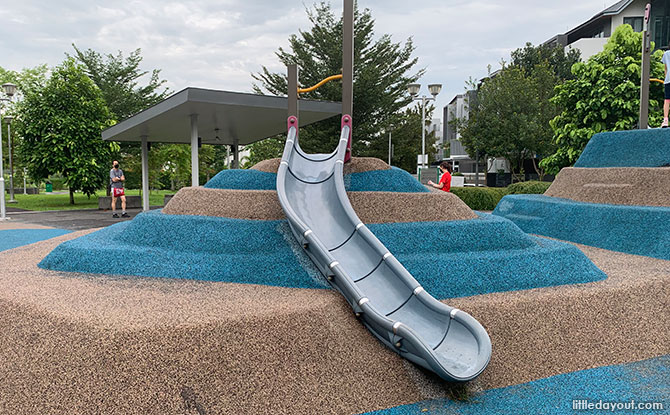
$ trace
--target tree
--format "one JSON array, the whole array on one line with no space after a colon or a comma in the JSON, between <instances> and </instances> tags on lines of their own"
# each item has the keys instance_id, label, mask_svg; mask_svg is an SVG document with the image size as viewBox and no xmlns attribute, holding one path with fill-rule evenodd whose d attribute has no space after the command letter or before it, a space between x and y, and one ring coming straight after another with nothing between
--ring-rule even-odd
<instances>
[{"instance_id":1,"label":"tree","mask_svg":"<svg viewBox=\"0 0 670 415\"><path fill-rule=\"evenodd\" d=\"M278 136L259 141L246 146L244 147L250 151L245 167L250 167L264 160L281 157L283 152L286 139L282 136ZM302 147L302 140L301 145Z\"/></svg>"},{"instance_id":2,"label":"tree","mask_svg":"<svg viewBox=\"0 0 670 415\"><path fill-rule=\"evenodd\" d=\"M605 46L603 51L591 57L587 62L575 64L572 69L574 77L556 88L556 95L551 101L563 110L551 123L554 131L553 138L558 150L540 163L550 172L557 173L561 168L574 164L591 137L598 132L632 129L636 127L639 117L642 33L637 33L628 25L621 25L615 31ZM663 97L662 86L653 83L650 87L649 113L650 125L659 125L662 119L662 103ZM664 68L661 62L662 51L656 51L651 58L651 77L663 78Z\"/></svg>"},{"instance_id":3,"label":"tree","mask_svg":"<svg viewBox=\"0 0 670 415\"><path fill-rule=\"evenodd\" d=\"M534 71L537 66L545 64L552 70L555 76L560 82L574 78L571 69L574 64L580 61L581 52L577 49L571 49L566 53L564 48L560 46L550 46L542 45L534 46L529 42L522 48L517 49L511 53L511 62L510 66L515 66L521 69L526 76L532 76Z\"/></svg>"},{"instance_id":4,"label":"tree","mask_svg":"<svg viewBox=\"0 0 670 415\"><path fill-rule=\"evenodd\" d=\"M5 69L0 66L0 82L3 84L9 82L17 84L18 94L22 95L28 92L43 88L47 81L48 67L45 63L31 68L24 68L19 72Z\"/></svg>"},{"instance_id":5,"label":"tree","mask_svg":"<svg viewBox=\"0 0 670 415\"><path fill-rule=\"evenodd\" d=\"M406 109L402 112L396 115L396 120L380 135L385 140L376 140L371 143L370 148L371 152L383 155L378 158L387 159L388 155L388 134L391 133L392 139L392 143L394 147L392 164L409 172L416 172L417 166L417 155L421 153L422 148L421 135L421 128L422 118L420 106L413 106ZM429 160L434 158L436 153L435 144L436 140L435 133L426 131L426 152L429 156ZM430 120L434 108L432 105L426 107L426 121Z\"/></svg>"},{"instance_id":6,"label":"tree","mask_svg":"<svg viewBox=\"0 0 670 415\"><path fill-rule=\"evenodd\" d=\"M503 68L496 76L486 79L478 90L476 100L470 102L469 119L463 121L459 129L462 143L472 158L477 158L483 154L493 157L506 158L517 180L523 172L523 160L540 158L552 152L552 132L549 126L549 120L555 116L557 110L549 100L556 82L555 75L545 62L535 67L530 75L526 75L521 68L513 66ZM541 176L545 175L535 163L536 172Z\"/></svg>"},{"instance_id":7,"label":"tree","mask_svg":"<svg viewBox=\"0 0 670 415\"><path fill-rule=\"evenodd\" d=\"M353 155L375 155L383 157L383 153L378 154L367 150L367 146L376 140L386 140L378 134L391 123L399 110L408 105L411 101L406 91L408 84L413 83L424 73L423 69L411 74L411 70L418 60L412 57L414 46L410 38L403 44L392 42L390 35L385 34L374 40L374 22L369 9L361 10L355 7L354 72ZM309 31L300 31L299 35L292 35L289 39L289 51L280 48L276 55L284 65L295 63L300 67L300 84L310 86L331 75L341 73L342 63L342 17L336 17L330 5L322 2L307 11L312 26ZM340 119L329 119L301 129L300 138L301 145L306 151L328 153L336 147L339 137ZM285 73L272 73L264 66L261 72L253 75L256 81L252 87L259 93L267 92L276 95L287 95L287 78ZM303 98L336 101L341 101L341 82L331 82L312 92L300 96Z\"/></svg>"},{"instance_id":8,"label":"tree","mask_svg":"<svg viewBox=\"0 0 670 415\"><path fill-rule=\"evenodd\" d=\"M42 64L31 68L25 68L20 71L6 70L0 66L0 85L9 82L17 84L17 96L13 98L15 101L20 100L22 96L29 92L38 90L44 87L47 80L48 68L46 64ZM14 182L16 188L16 184L22 182L24 173L23 168L25 164L21 156L15 149L20 145L22 138L16 135L14 130L12 130L12 153L14 172ZM4 157L9 157L9 137L3 136L2 144ZM7 132L7 124L3 119L0 123L3 133ZM8 167L7 163L4 167Z\"/></svg>"},{"instance_id":9,"label":"tree","mask_svg":"<svg viewBox=\"0 0 670 415\"><path fill-rule=\"evenodd\" d=\"M73 43L74 57L83 66L86 73L99 88L111 113L112 118L117 122L127 118L165 99L170 92L164 85L167 81L160 78L160 68L149 71L139 68L142 62L141 49L137 48L125 58L122 51L118 51L116 55L110 53L104 55L91 49L81 50ZM127 178L141 176L141 147L139 142L125 142L119 144L119 151L112 156L123 164ZM150 160L150 188L154 188L159 185L158 178L164 165L153 156ZM175 144L167 144L155 143L152 148L157 156L171 152L158 150L162 147ZM140 181L129 179L128 186L136 186ZM179 153L179 149L172 149L172 153Z\"/></svg>"},{"instance_id":10,"label":"tree","mask_svg":"<svg viewBox=\"0 0 670 415\"><path fill-rule=\"evenodd\" d=\"M141 49L136 49L125 58L120 50L116 55L110 54L103 55L91 49L83 51L78 49L74 43L75 59L82 64L85 72L99 88L114 119L120 121L133 115L164 99L169 94L169 89L162 87L167 81L160 78L161 69L153 69L151 72L139 69L142 61ZM147 85L140 85L140 80L150 73Z\"/></svg>"},{"instance_id":11,"label":"tree","mask_svg":"<svg viewBox=\"0 0 670 415\"><path fill-rule=\"evenodd\" d=\"M110 115L101 92L85 73L83 68L71 58L67 58L62 64L54 68L51 75L44 88L40 90L29 91L18 105L18 133L24 137L19 149L28 167L32 178L45 179L51 174L58 173L62 174L70 190L70 203L74 205L74 190L80 190L89 196L108 182L108 166L111 153L119 148L115 143L103 142L101 138L102 129L110 125Z\"/></svg>"}]
</instances>

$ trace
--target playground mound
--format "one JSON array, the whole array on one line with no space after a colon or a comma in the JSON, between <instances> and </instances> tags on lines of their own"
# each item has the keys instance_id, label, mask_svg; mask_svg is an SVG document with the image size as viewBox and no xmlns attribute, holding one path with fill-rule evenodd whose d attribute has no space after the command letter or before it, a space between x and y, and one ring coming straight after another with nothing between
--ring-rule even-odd
<instances>
[{"instance_id":1,"label":"playground mound","mask_svg":"<svg viewBox=\"0 0 670 415\"><path fill-rule=\"evenodd\" d=\"M473 219L478 216L455 195L446 192L430 193L367 192L349 192L348 196L354 209L361 220L365 223L440 221ZM180 189L162 211L167 214L215 216L240 219L273 220L286 219L279 202L276 191L264 190L247 190L213 189L198 187L189 187Z\"/></svg>"},{"instance_id":2,"label":"playground mound","mask_svg":"<svg viewBox=\"0 0 670 415\"><path fill-rule=\"evenodd\" d=\"M214 413L239 414L356 414L450 395L450 386L383 347L357 320L344 299L330 287L295 240L286 221L278 216L276 192L245 181L277 175L256 170L252 174L236 172L217 175L208 188L182 189L163 211L154 211L94 232L80 232L0 253L5 269L0 272L0 312L5 316L0 346L9 360L0 367L7 393L0 393L0 406L14 413L54 412L124 414L191 414ZM670 353L669 315L656 316L669 295L670 262L595 249L528 235L506 218L472 212L452 195L430 193L408 174L393 168L350 173L347 178L352 204L376 236L432 296L469 313L485 326L493 342L493 358L484 373L467 387L472 391L506 386L591 367L628 362Z\"/></svg>"},{"instance_id":3,"label":"playground mound","mask_svg":"<svg viewBox=\"0 0 670 415\"><path fill-rule=\"evenodd\" d=\"M563 168L544 195L548 196L571 199L576 201L603 204L650 206L661 206L670 207L670 168Z\"/></svg>"},{"instance_id":4,"label":"playground mound","mask_svg":"<svg viewBox=\"0 0 670 415\"><path fill-rule=\"evenodd\" d=\"M65 240L79 241L86 230L0 253L0 311L4 317L0 343L5 357L0 368L3 390L0 394L0 406L9 413L136 414L261 414L354 414L453 395L450 386L386 349L358 322L342 297L332 290L314 290L231 283L205 283L193 280L118 276L98 276L41 269L36 263ZM450 299L446 302L477 317L490 333L494 352L490 365L478 379L467 386L471 392L512 385L562 373L649 358L670 353L670 315L661 312L670 294L670 262L581 246L583 250L609 277L597 282L503 292ZM175 265L183 258L172 258Z\"/></svg>"},{"instance_id":5,"label":"playground mound","mask_svg":"<svg viewBox=\"0 0 670 415\"><path fill-rule=\"evenodd\" d=\"M134 220L120 223L60 245L39 264L42 268L54 270L104 274L115 274L255 284L300 288L329 288L327 284L295 241L285 221L248 220L188 215L167 215L158 210L138 215ZM475 219L452 221L369 224L370 229L434 297L441 299L493 292L597 281L606 277L578 249L570 245L528 236L509 221L490 215L483 215Z\"/></svg>"},{"instance_id":6,"label":"playground mound","mask_svg":"<svg viewBox=\"0 0 670 415\"><path fill-rule=\"evenodd\" d=\"M511 220L526 232L594 246L616 251L670 260L670 160L670 131L658 129L626 131L596 134L591 139L573 168L562 169L556 180L544 195L508 195L503 198L493 213Z\"/></svg>"},{"instance_id":7,"label":"playground mound","mask_svg":"<svg viewBox=\"0 0 670 415\"><path fill-rule=\"evenodd\" d=\"M377 191L415 193L426 193L430 191L415 179L412 175L401 169L394 167L389 169L373 170L345 174L344 180L346 191ZM272 173L253 169L245 170L223 170L204 185L205 188L214 189L255 190L276 190L276 173Z\"/></svg>"},{"instance_id":8,"label":"playground mound","mask_svg":"<svg viewBox=\"0 0 670 415\"><path fill-rule=\"evenodd\" d=\"M651 168L662 167L670 167L670 131L666 129L648 129L646 130L638 130L607 132L595 134L589 141L576 163L574 167L585 168L630 167L647 167Z\"/></svg>"},{"instance_id":9,"label":"playground mound","mask_svg":"<svg viewBox=\"0 0 670 415\"><path fill-rule=\"evenodd\" d=\"M355 173L358 173L377 170L388 170L392 168L387 163L380 159L371 157L353 157L344 167L344 175ZM275 158L273 159L265 160L258 163L251 167L251 169L270 173L277 173L281 158Z\"/></svg>"}]
</instances>

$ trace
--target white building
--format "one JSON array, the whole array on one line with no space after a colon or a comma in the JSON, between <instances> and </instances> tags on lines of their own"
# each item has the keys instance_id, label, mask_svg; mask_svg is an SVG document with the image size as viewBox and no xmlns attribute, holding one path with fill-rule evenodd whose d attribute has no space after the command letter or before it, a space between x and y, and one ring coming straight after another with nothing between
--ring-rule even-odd
<instances>
[{"instance_id":1,"label":"white building","mask_svg":"<svg viewBox=\"0 0 670 415\"><path fill-rule=\"evenodd\" d=\"M616 3L597 14L587 21L563 34L557 35L545 42L544 45L559 45L564 47L567 53L571 48L581 50L581 58L585 60L604 49L603 47L617 27L623 24L630 24L636 32L642 31L646 4L652 3L649 27L651 37L657 48L663 48L668 45L670 38L670 3L666 0L623 0Z\"/></svg>"}]
</instances>

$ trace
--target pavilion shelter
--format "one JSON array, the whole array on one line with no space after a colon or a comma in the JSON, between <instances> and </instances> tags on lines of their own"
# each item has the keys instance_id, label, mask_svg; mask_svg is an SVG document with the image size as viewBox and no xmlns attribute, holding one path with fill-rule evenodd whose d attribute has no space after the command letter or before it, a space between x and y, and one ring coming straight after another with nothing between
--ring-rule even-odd
<instances>
[{"instance_id":1,"label":"pavilion shelter","mask_svg":"<svg viewBox=\"0 0 670 415\"><path fill-rule=\"evenodd\" d=\"M233 150L233 168L239 168L239 147L283 133L287 132L288 101L286 97L269 96L189 87L169 97L147 109L102 131L102 140L133 142L141 142L142 188L143 210L149 210L149 189L148 164L149 142L191 144L192 186L199 186L199 154L198 149L201 144L230 145ZM300 100L300 113L299 122L301 127L341 114L341 104L336 102Z\"/></svg>"}]
</instances>

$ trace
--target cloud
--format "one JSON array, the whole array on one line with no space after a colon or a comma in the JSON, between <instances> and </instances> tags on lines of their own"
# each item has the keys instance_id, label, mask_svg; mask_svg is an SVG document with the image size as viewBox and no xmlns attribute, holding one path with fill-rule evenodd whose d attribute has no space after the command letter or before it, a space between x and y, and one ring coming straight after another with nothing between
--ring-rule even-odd
<instances>
[{"instance_id":1,"label":"cloud","mask_svg":"<svg viewBox=\"0 0 670 415\"><path fill-rule=\"evenodd\" d=\"M128 52L141 47L144 69L160 68L171 89L176 91L188 86L195 86L240 91L251 91L251 74L266 66L275 72L284 70L274 54L279 47L288 47L288 36L311 27L304 9L311 1L285 0L217 0L183 1L134 0L119 2L96 0L60 0L56 2L24 0L8 3L0 13L1 25L0 65L9 69L19 69L43 63L55 65L62 61L65 53L72 53L71 44L105 53ZM413 37L420 66L428 69L422 83L444 83L444 89L438 98L437 107L443 107L456 93L462 93L466 80L486 76L488 64L496 68L501 59L509 59L509 53L529 41L538 44L585 21L604 7L601 0L567 0L559 2L473 0L427 0L409 3L405 0L359 0L359 7L370 9L376 22L376 34L390 34L396 43ZM340 1L333 1L333 9L341 10Z\"/></svg>"}]
</instances>

